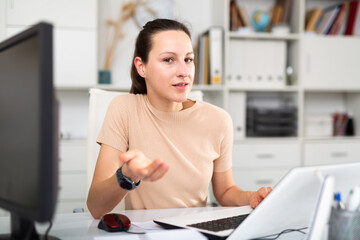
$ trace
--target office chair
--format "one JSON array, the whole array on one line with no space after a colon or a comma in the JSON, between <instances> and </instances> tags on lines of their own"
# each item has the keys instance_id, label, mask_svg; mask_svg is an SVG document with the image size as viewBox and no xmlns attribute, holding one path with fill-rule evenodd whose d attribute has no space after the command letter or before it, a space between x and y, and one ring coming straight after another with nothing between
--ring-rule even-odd
<instances>
[{"instance_id":1,"label":"office chair","mask_svg":"<svg viewBox=\"0 0 360 240\"><path fill-rule=\"evenodd\" d=\"M100 147L96 142L99 133L109 105L112 99L121 94L127 94L127 92L112 91L97 89L99 88L91 88L89 91L89 113L88 126L87 149L87 190L89 190L92 180L99 151ZM203 93L200 91L192 91L189 95L190 99L198 101L203 101ZM123 200L115 209L117 210L121 210L125 209L124 202Z\"/></svg>"}]
</instances>

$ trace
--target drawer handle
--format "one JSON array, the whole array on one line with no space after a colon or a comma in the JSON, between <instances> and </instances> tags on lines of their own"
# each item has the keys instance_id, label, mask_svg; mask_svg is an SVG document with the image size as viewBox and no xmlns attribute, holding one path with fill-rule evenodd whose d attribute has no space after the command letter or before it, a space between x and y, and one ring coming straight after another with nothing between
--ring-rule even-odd
<instances>
[{"instance_id":1,"label":"drawer handle","mask_svg":"<svg viewBox=\"0 0 360 240\"><path fill-rule=\"evenodd\" d=\"M348 153L346 152L332 152L331 155L331 157L337 158L341 158L349 156L348 155Z\"/></svg>"},{"instance_id":2,"label":"drawer handle","mask_svg":"<svg viewBox=\"0 0 360 240\"><path fill-rule=\"evenodd\" d=\"M271 179L259 179L254 182L258 185L269 186L270 186L274 183L273 182Z\"/></svg>"},{"instance_id":3,"label":"drawer handle","mask_svg":"<svg viewBox=\"0 0 360 240\"><path fill-rule=\"evenodd\" d=\"M270 159L274 158L274 155L270 153L266 154L268 153L263 153L265 154L259 154L255 157L257 158L260 159Z\"/></svg>"}]
</instances>

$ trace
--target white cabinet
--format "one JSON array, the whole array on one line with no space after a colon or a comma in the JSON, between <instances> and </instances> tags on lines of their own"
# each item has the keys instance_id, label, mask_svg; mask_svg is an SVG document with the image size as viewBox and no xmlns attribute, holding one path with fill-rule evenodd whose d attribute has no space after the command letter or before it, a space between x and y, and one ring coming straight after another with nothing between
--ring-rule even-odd
<instances>
[{"instance_id":1,"label":"white cabinet","mask_svg":"<svg viewBox=\"0 0 360 240\"><path fill-rule=\"evenodd\" d=\"M303 52L301 62L303 69L303 87L310 89L318 88L323 89L353 90L355 88L360 89L360 73L359 69L360 55L360 38L354 37L340 37L318 36L307 36L302 39L303 43Z\"/></svg>"},{"instance_id":2,"label":"white cabinet","mask_svg":"<svg viewBox=\"0 0 360 240\"><path fill-rule=\"evenodd\" d=\"M97 76L97 0L79 0L71 1L51 0L53 1L43 0L28 1L24 0L8 0L5 5L5 36L9 37L19 32L40 21L48 21L54 25L54 82L57 87L68 88L88 87L96 84Z\"/></svg>"},{"instance_id":3,"label":"white cabinet","mask_svg":"<svg viewBox=\"0 0 360 240\"><path fill-rule=\"evenodd\" d=\"M236 93L230 93L229 96L229 102L233 103L235 104L229 104L228 111L231 116L233 122L234 134L234 138L235 140L239 140L244 139L246 131L246 125L245 127L246 121L246 94L242 92L238 92Z\"/></svg>"},{"instance_id":4,"label":"white cabinet","mask_svg":"<svg viewBox=\"0 0 360 240\"><path fill-rule=\"evenodd\" d=\"M97 49L96 44L97 35L96 31L69 29L56 29L54 33L54 59L55 83L57 87L87 87L95 85L97 81Z\"/></svg>"},{"instance_id":5,"label":"white cabinet","mask_svg":"<svg viewBox=\"0 0 360 240\"><path fill-rule=\"evenodd\" d=\"M5 39L6 35L6 4L5 0L0 0L0 42Z\"/></svg>"},{"instance_id":6,"label":"white cabinet","mask_svg":"<svg viewBox=\"0 0 360 240\"><path fill-rule=\"evenodd\" d=\"M76 208L81 208L86 209L87 187L86 163L87 151L86 144L86 140L64 140L60 142L59 151L60 158L59 171L59 188L57 208L57 212L72 212Z\"/></svg>"},{"instance_id":7,"label":"white cabinet","mask_svg":"<svg viewBox=\"0 0 360 240\"><path fill-rule=\"evenodd\" d=\"M261 187L266 186L274 187L275 185L291 168L299 166L301 163L301 157L300 144L296 141L289 142L279 141L274 141L271 143L264 141L250 142L243 141L239 142L235 142L233 150L233 173L235 181L239 187L245 190L257 190Z\"/></svg>"},{"instance_id":8,"label":"white cabinet","mask_svg":"<svg viewBox=\"0 0 360 240\"><path fill-rule=\"evenodd\" d=\"M263 169L257 170L253 169L243 170L238 170L234 169L233 171L234 179L238 187L239 187L244 190L249 191L256 191L262 187L274 187L288 171L290 169L284 168L280 168L275 170L267 169Z\"/></svg>"},{"instance_id":9,"label":"white cabinet","mask_svg":"<svg viewBox=\"0 0 360 240\"><path fill-rule=\"evenodd\" d=\"M41 21L47 21L53 23L56 27L69 28L85 28L92 29L96 26L97 6L97 1L93 0L30 0L32 1L24 0L7 0L7 7L6 21L8 25L15 26L31 25Z\"/></svg>"},{"instance_id":10,"label":"white cabinet","mask_svg":"<svg viewBox=\"0 0 360 240\"><path fill-rule=\"evenodd\" d=\"M305 165L315 165L332 164L336 164L354 162L360 162L360 140L344 140L342 141L334 140L332 141L324 141L306 142L304 145L304 161Z\"/></svg>"},{"instance_id":11,"label":"white cabinet","mask_svg":"<svg viewBox=\"0 0 360 240\"><path fill-rule=\"evenodd\" d=\"M97 53L96 42L97 36L96 31L90 30L83 30L79 31L78 29L58 28L55 27L53 31L54 43L53 48L54 58L53 66L54 64L54 82L56 87L61 88L77 88L82 87L84 88L95 85L97 80L97 68L96 66L97 62L96 57ZM9 37L14 35L26 29L27 27L24 26L20 27L8 27L6 30L6 36Z\"/></svg>"},{"instance_id":12,"label":"white cabinet","mask_svg":"<svg viewBox=\"0 0 360 240\"><path fill-rule=\"evenodd\" d=\"M301 164L300 151L300 146L298 142L290 143L285 142L273 143L265 141L265 142L250 143L242 142L238 143L238 142L235 143L233 149L233 166L240 168L266 168L287 167L289 168L298 166Z\"/></svg>"}]
</instances>

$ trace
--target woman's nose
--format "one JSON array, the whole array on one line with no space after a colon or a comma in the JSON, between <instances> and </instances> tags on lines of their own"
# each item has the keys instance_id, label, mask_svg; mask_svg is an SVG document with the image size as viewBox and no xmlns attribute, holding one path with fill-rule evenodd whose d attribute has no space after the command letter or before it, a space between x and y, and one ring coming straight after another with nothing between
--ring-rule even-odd
<instances>
[{"instance_id":1,"label":"woman's nose","mask_svg":"<svg viewBox=\"0 0 360 240\"><path fill-rule=\"evenodd\" d=\"M178 65L177 74L178 77L188 77L190 74L190 70L188 66L187 66L185 62L183 62Z\"/></svg>"}]
</instances>

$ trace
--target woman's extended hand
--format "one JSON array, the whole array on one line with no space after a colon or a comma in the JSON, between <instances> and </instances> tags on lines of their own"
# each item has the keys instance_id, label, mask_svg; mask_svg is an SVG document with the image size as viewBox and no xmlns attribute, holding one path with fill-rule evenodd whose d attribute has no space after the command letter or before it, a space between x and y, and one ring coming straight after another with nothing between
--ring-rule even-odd
<instances>
[{"instance_id":1,"label":"woman's extended hand","mask_svg":"<svg viewBox=\"0 0 360 240\"><path fill-rule=\"evenodd\" d=\"M262 187L257 191L250 195L249 202L249 203L252 208L256 208L267 195L272 191L272 187Z\"/></svg>"},{"instance_id":2,"label":"woman's extended hand","mask_svg":"<svg viewBox=\"0 0 360 240\"><path fill-rule=\"evenodd\" d=\"M122 170L123 175L131 179L132 181L137 182L140 180L150 181L154 181L159 179L165 175L169 168L169 164L159 159L151 160L144 155L141 151L133 149L135 150L130 150L119 155L119 159L124 163Z\"/></svg>"}]
</instances>

